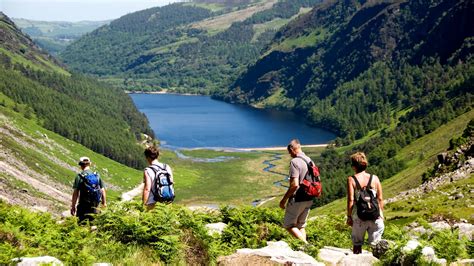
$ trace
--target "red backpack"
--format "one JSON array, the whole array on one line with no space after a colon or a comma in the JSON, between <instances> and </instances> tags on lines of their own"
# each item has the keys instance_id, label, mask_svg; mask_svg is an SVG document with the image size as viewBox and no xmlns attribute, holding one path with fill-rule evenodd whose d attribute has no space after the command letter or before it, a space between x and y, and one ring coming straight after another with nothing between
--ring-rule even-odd
<instances>
[{"instance_id":1,"label":"red backpack","mask_svg":"<svg viewBox=\"0 0 474 266\"><path fill-rule=\"evenodd\" d=\"M300 186L297 192L300 196L299 198L305 198L309 200L316 197L320 197L322 193L322 186L320 177L319 168L315 165L313 161L308 161L304 158L300 156L296 157L302 159L307 165L308 171L303 179L300 184Z\"/></svg>"}]
</instances>

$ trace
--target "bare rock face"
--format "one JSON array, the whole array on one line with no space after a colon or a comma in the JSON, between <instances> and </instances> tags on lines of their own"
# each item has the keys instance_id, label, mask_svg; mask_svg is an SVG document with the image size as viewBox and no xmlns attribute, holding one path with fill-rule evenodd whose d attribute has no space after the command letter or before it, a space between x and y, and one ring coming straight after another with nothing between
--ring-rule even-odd
<instances>
[{"instance_id":1,"label":"bare rock face","mask_svg":"<svg viewBox=\"0 0 474 266\"><path fill-rule=\"evenodd\" d=\"M263 265L312 265L321 266L325 264L317 261L312 257L301 251L293 251L286 242L282 241L268 243L267 247L256 249L240 249L233 255L218 258L218 266Z\"/></svg>"}]
</instances>

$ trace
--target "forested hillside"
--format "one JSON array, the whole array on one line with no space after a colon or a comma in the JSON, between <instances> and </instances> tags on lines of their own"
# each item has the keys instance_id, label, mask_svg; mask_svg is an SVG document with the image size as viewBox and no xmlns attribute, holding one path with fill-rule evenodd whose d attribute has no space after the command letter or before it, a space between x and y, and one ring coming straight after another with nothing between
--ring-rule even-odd
<instances>
[{"instance_id":1,"label":"forested hillside","mask_svg":"<svg viewBox=\"0 0 474 266\"><path fill-rule=\"evenodd\" d=\"M0 36L1 40L0 51L0 92L4 94L18 104L25 104L28 117L37 117L44 127L90 148L95 151L113 159L133 167L142 167L145 163L141 148L137 143L143 133L153 136L146 117L138 111L129 97L120 90L111 88L93 79L65 71L56 61L37 47L30 38L22 34L9 18L0 12Z\"/></svg>"},{"instance_id":2,"label":"forested hillside","mask_svg":"<svg viewBox=\"0 0 474 266\"><path fill-rule=\"evenodd\" d=\"M406 161L397 156L400 150L412 142L471 109L474 80L474 62L472 56L472 44L474 33L474 19L470 15L474 9L473 1L369 1L334 1L318 6L309 13L297 19L276 34L274 42L268 46L264 56L235 81L230 90L218 95L221 99L263 107L292 109L306 116L312 124L332 130L340 136L335 142L335 146L348 145L342 149L329 149L317 160L328 177L325 198L318 204L323 204L345 195L345 176L352 171L347 158L354 151L361 150L368 153L372 171L383 178L389 178L407 167Z\"/></svg>"},{"instance_id":3,"label":"forested hillside","mask_svg":"<svg viewBox=\"0 0 474 266\"><path fill-rule=\"evenodd\" d=\"M29 35L39 46L49 52L50 54L55 55L64 50L66 46L80 37L85 34L92 31L101 26L108 23L110 21L92 21L70 22L55 22L39 21L16 18L12 18L13 22L25 33Z\"/></svg>"},{"instance_id":4,"label":"forested hillside","mask_svg":"<svg viewBox=\"0 0 474 266\"><path fill-rule=\"evenodd\" d=\"M179 91L206 93L218 89L226 88L248 65L258 59L260 52L271 40L277 29L284 25L293 17L305 12L321 0L263 0L261 1L204 1L172 4L162 7L153 8L129 14L106 25L87 35L68 47L61 55L65 63L73 69L81 72L95 75L118 87L130 90L153 90L168 89Z\"/></svg>"}]
</instances>

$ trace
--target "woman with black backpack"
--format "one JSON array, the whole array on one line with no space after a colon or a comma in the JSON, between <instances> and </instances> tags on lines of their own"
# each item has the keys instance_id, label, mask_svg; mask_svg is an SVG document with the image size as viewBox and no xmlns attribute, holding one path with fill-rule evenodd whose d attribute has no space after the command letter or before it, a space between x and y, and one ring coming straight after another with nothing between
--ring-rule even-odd
<instances>
[{"instance_id":1,"label":"woman with black backpack","mask_svg":"<svg viewBox=\"0 0 474 266\"><path fill-rule=\"evenodd\" d=\"M351 156L351 165L355 173L354 175L348 177L347 182L347 224L352 227L353 254L358 254L362 253L362 244L364 243L365 233L368 232L368 244L373 245L380 241L384 230L383 212L383 198L382 187L379 178L375 175L370 174L365 171L368 164L365 154L361 152L357 152Z\"/></svg>"}]
</instances>

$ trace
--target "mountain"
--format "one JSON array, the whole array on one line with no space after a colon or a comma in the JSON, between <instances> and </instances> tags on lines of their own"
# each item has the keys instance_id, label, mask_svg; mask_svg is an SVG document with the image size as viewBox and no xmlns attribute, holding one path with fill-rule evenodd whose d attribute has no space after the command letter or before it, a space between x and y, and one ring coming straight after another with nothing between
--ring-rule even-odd
<instances>
[{"instance_id":1,"label":"mountain","mask_svg":"<svg viewBox=\"0 0 474 266\"><path fill-rule=\"evenodd\" d=\"M65 49L67 45L76 40L81 36L98 28L110 22L111 21L86 21L74 22L56 21L52 22L48 21L40 21L17 18L12 18L12 20L24 33L28 35L42 48L52 55L56 55Z\"/></svg>"},{"instance_id":2,"label":"mountain","mask_svg":"<svg viewBox=\"0 0 474 266\"><path fill-rule=\"evenodd\" d=\"M259 1L202 1L171 4L163 7L152 8L126 15L84 36L69 46L60 55L61 59L74 70L94 75L118 87L130 90L157 90L166 89L171 90L204 93L227 87L247 65L258 59L261 49L270 42L276 30L298 15L306 12L321 0L295 0L289 1L261 0Z\"/></svg>"},{"instance_id":3,"label":"mountain","mask_svg":"<svg viewBox=\"0 0 474 266\"><path fill-rule=\"evenodd\" d=\"M329 1L317 6L310 12L297 18L279 31L263 53L262 57L237 78L227 91L217 92L215 97L232 102L247 104L262 108L277 108L293 110L306 117L311 124L331 130L340 136L332 143L342 149L328 149L315 160L327 177L324 197L317 204L322 205L345 196L344 184L346 175L352 171L347 158L356 151L364 151L369 157L371 169L383 179L387 179L408 168L408 162L398 155L408 145L473 108L474 66L472 44L474 33L474 21L470 14L474 8L473 1L440 1Z\"/></svg>"},{"instance_id":4,"label":"mountain","mask_svg":"<svg viewBox=\"0 0 474 266\"><path fill-rule=\"evenodd\" d=\"M25 105L27 117L36 117L43 127L84 145L89 148L108 157L133 167L142 167L146 164L142 154L142 149L137 143L143 134L154 136L145 116L136 109L131 98L120 90L112 88L91 78L69 72L52 57L36 46L30 38L22 33L8 17L0 12L0 80L0 92L18 105Z\"/></svg>"},{"instance_id":5,"label":"mountain","mask_svg":"<svg viewBox=\"0 0 474 266\"><path fill-rule=\"evenodd\" d=\"M301 16L279 31L260 59L239 76L228 91L222 92L219 98L234 102L244 103L262 107L291 109L306 115L312 124L329 129L350 140L359 139L373 130L379 130L395 122L402 116L414 116L421 103L440 101L434 105L442 106L451 101L472 96L472 72L472 41L474 36L473 19L470 14L474 9L472 1L439 1L328 1L316 7L310 12Z\"/></svg>"},{"instance_id":6,"label":"mountain","mask_svg":"<svg viewBox=\"0 0 474 266\"><path fill-rule=\"evenodd\" d=\"M31 112L31 107L25 104L19 104L0 92L0 135L1 139L0 146L0 199L16 205L20 205L36 211L48 212L58 216L69 209L71 203L72 185L75 176L79 169L77 163L79 157L86 155L90 157L93 163L93 169L99 172L107 186L109 203L115 201L122 193L131 189L139 184L142 176L140 171L127 167L104 156L94 152L80 144L44 128L40 125L42 120Z\"/></svg>"}]
</instances>

